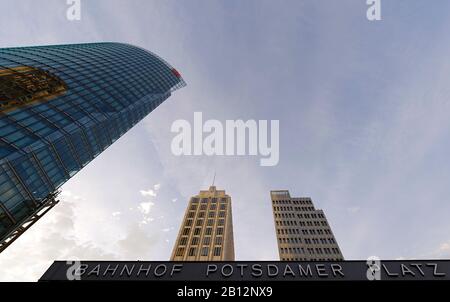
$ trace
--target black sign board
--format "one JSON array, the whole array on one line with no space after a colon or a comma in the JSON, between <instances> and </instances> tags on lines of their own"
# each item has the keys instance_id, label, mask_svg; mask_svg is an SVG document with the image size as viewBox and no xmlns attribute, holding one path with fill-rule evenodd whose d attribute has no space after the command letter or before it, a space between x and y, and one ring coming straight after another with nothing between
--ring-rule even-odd
<instances>
[{"instance_id":1,"label":"black sign board","mask_svg":"<svg viewBox=\"0 0 450 302\"><path fill-rule=\"evenodd\" d=\"M187 280L192 281L333 281L388 280L392 281L421 280L450 280L450 261L444 260L413 260L409 261L379 260L365 261L311 262L274 262L266 261L206 262L177 262L137 261L55 261L39 280L42 281L73 281L77 280L86 281L183 281Z\"/></svg>"}]
</instances>

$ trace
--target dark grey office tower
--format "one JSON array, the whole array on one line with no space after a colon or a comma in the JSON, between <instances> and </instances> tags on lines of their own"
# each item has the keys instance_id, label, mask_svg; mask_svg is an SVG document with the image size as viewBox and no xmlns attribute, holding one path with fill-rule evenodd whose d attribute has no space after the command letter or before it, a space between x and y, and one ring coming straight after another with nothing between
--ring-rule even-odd
<instances>
[{"instance_id":1,"label":"dark grey office tower","mask_svg":"<svg viewBox=\"0 0 450 302\"><path fill-rule=\"evenodd\" d=\"M281 261L337 261L344 260L342 253L337 243L334 235L322 210L316 210L310 198L306 197L295 198L290 196L289 191L285 190L276 190L271 192L271 198L280 258Z\"/></svg>"}]
</instances>

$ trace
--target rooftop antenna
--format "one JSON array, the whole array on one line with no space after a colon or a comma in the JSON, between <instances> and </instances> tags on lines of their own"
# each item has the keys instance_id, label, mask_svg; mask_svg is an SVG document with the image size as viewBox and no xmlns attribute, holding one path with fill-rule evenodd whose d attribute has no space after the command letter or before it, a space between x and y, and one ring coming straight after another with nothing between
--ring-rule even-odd
<instances>
[{"instance_id":1,"label":"rooftop antenna","mask_svg":"<svg viewBox=\"0 0 450 302\"><path fill-rule=\"evenodd\" d=\"M216 171L215 170L212 184L213 187L215 183L216 174Z\"/></svg>"}]
</instances>

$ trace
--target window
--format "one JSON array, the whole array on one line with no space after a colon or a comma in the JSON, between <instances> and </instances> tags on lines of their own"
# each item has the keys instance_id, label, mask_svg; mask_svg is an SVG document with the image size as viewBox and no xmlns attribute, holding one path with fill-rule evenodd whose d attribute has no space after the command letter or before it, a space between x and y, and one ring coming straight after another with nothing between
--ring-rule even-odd
<instances>
[{"instance_id":1,"label":"window","mask_svg":"<svg viewBox=\"0 0 450 302\"><path fill-rule=\"evenodd\" d=\"M218 224L219 226L223 226L225 224L225 220L223 219L219 219Z\"/></svg>"},{"instance_id":2,"label":"window","mask_svg":"<svg viewBox=\"0 0 450 302\"><path fill-rule=\"evenodd\" d=\"M208 237L204 237L203 240L203 245L210 245L211 239L211 237L207 236Z\"/></svg>"},{"instance_id":3,"label":"window","mask_svg":"<svg viewBox=\"0 0 450 302\"><path fill-rule=\"evenodd\" d=\"M199 237L192 237L191 244L192 245L198 245L199 241Z\"/></svg>"},{"instance_id":4,"label":"window","mask_svg":"<svg viewBox=\"0 0 450 302\"><path fill-rule=\"evenodd\" d=\"M195 235L200 235L201 229L202 228L197 227L196 229L195 227L194 234Z\"/></svg>"},{"instance_id":5,"label":"window","mask_svg":"<svg viewBox=\"0 0 450 302\"><path fill-rule=\"evenodd\" d=\"M226 204L221 204L220 206L220 210L226 210Z\"/></svg>"},{"instance_id":6,"label":"window","mask_svg":"<svg viewBox=\"0 0 450 302\"><path fill-rule=\"evenodd\" d=\"M219 213L219 217L224 218L226 214L226 212L224 211L220 211Z\"/></svg>"},{"instance_id":7,"label":"window","mask_svg":"<svg viewBox=\"0 0 450 302\"><path fill-rule=\"evenodd\" d=\"M211 211L209 211L208 216L210 218L214 218L215 216L215 212Z\"/></svg>"},{"instance_id":8,"label":"window","mask_svg":"<svg viewBox=\"0 0 450 302\"><path fill-rule=\"evenodd\" d=\"M222 237L215 237L215 245L221 245L222 243Z\"/></svg>"},{"instance_id":9,"label":"window","mask_svg":"<svg viewBox=\"0 0 450 302\"><path fill-rule=\"evenodd\" d=\"M188 238L186 237L181 237L180 242L179 244L182 245L186 245L187 241Z\"/></svg>"},{"instance_id":10,"label":"window","mask_svg":"<svg viewBox=\"0 0 450 302\"><path fill-rule=\"evenodd\" d=\"M187 255L191 257L196 255L196 248L193 247L189 249L189 254Z\"/></svg>"},{"instance_id":11,"label":"window","mask_svg":"<svg viewBox=\"0 0 450 302\"><path fill-rule=\"evenodd\" d=\"M214 220L212 219L208 219L207 224L209 226L213 226L214 224Z\"/></svg>"},{"instance_id":12,"label":"window","mask_svg":"<svg viewBox=\"0 0 450 302\"><path fill-rule=\"evenodd\" d=\"M203 219L198 219L196 222L196 226L202 226L204 221Z\"/></svg>"},{"instance_id":13,"label":"window","mask_svg":"<svg viewBox=\"0 0 450 302\"><path fill-rule=\"evenodd\" d=\"M192 219L188 219L187 221L186 219L186 223L185 226L192 226L193 219L192 221Z\"/></svg>"},{"instance_id":14,"label":"window","mask_svg":"<svg viewBox=\"0 0 450 302\"><path fill-rule=\"evenodd\" d=\"M209 248L207 247L202 247L201 254L201 256L208 256Z\"/></svg>"},{"instance_id":15,"label":"window","mask_svg":"<svg viewBox=\"0 0 450 302\"><path fill-rule=\"evenodd\" d=\"M205 233L205 235L211 235L212 233L212 228L211 227L207 227Z\"/></svg>"},{"instance_id":16,"label":"window","mask_svg":"<svg viewBox=\"0 0 450 302\"><path fill-rule=\"evenodd\" d=\"M218 227L216 231L216 235L223 235L223 227Z\"/></svg>"},{"instance_id":17,"label":"window","mask_svg":"<svg viewBox=\"0 0 450 302\"><path fill-rule=\"evenodd\" d=\"M214 256L220 256L221 254L221 247L215 247L214 250Z\"/></svg>"},{"instance_id":18,"label":"window","mask_svg":"<svg viewBox=\"0 0 450 302\"><path fill-rule=\"evenodd\" d=\"M177 257L180 257L184 255L185 248L181 247L182 248L178 248L176 254Z\"/></svg>"},{"instance_id":19,"label":"window","mask_svg":"<svg viewBox=\"0 0 450 302\"><path fill-rule=\"evenodd\" d=\"M189 235L190 231L190 228L189 227L185 227L183 231L183 235Z\"/></svg>"},{"instance_id":20,"label":"window","mask_svg":"<svg viewBox=\"0 0 450 302\"><path fill-rule=\"evenodd\" d=\"M198 217L200 218L204 218L205 217L205 213L206 212L203 211L199 212Z\"/></svg>"},{"instance_id":21,"label":"window","mask_svg":"<svg viewBox=\"0 0 450 302\"><path fill-rule=\"evenodd\" d=\"M190 208L191 211L195 211L197 209L197 205L196 204L192 204Z\"/></svg>"}]
</instances>

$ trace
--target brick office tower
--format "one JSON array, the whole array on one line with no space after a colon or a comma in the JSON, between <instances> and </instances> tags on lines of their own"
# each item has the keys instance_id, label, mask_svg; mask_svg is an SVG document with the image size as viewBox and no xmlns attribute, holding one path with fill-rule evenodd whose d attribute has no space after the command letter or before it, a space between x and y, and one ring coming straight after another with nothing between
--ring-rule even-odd
<instances>
[{"instance_id":1,"label":"brick office tower","mask_svg":"<svg viewBox=\"0 0 450 302\"><path fill-rule=\"evenodd\" d=\"M183 87L185 83L178 72L158 56L141 48L122 43L91 43L81 44L10 48L0 48L0 252L5 249L57 203L56 196L59 188L84 167L162 103L178 88Z\"/></svg>"},{"instance_id":2,"label":"brick office tower","mask_svg":"<svg viewBox=\"0 0 450 302\"><path fill-rule=\"evenodd\" d=\"M273 210L280 260L283 261L339 261L344 259L323 211L315 209L311 199L306 197L296 198L290 196L289 191L285 190L271 191L272 208Z\"/></svg>"},{"instance_id":3,"label":"brick office tower","mask_svg":"<svg viewBox=\"0 0 450 302\"><path fill-rule=\"evenodd\" d=\"M190 199L171 257L171 261L235 261L232 218L231 197L227 195L224 190L216 190L216 186L211 186L208 191L200 191L199 195L194 196Z\"/></svg>"}]
</instances>

